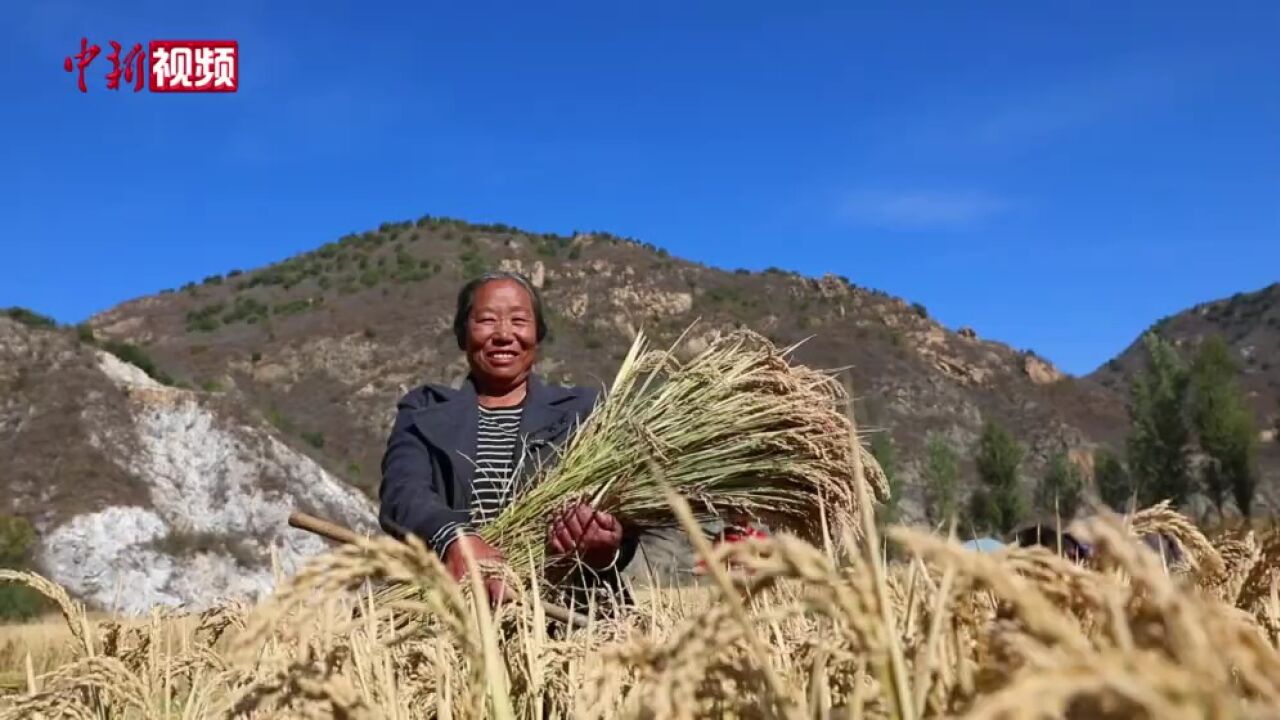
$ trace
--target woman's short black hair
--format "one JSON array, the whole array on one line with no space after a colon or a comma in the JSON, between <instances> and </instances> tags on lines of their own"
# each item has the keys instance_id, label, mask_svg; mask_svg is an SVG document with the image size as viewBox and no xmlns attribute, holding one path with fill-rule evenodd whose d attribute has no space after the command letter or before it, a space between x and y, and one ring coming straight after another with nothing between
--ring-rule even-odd
<instances>
[{"instance_id":1,"label":"woman's short black hair","mask_svg":"<svg viewBox=\"0 0 1280 720\"><path fill-rule=\"evenodd\" d=\"M541 343L547 335L548 330L545 320L541 296L531 281L524 274L502 271L487 272L463 285L458 295L453 329L460 349L466 349L467 321L474 304L475 295L479 288L486 283L499 280L509 280L515 282L525 289L531 299L534 316L537 342Z\"/></svg>"}]
</instances>

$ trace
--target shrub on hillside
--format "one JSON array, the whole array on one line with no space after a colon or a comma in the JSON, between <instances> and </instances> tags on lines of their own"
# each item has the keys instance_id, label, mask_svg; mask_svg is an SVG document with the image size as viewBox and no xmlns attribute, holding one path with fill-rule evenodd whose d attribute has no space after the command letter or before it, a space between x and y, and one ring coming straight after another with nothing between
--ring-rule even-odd
<instances>
[{"instance_id":1,"label":"shrub on hillside","mask_svg":"<svg viewBox=\"0 0 1280 720\"><path fill-rule=\"evenodd\" d=\"M33 526L24 518L0 515L0 569L23 570L29 569L30 557L36 541L36 535ZM42 595L28 587L15 584L0 583L0 621L21 621L37 616L44 610L45 604Z\"/></svg>"},{"instance_id":2,"label":"shrub on hillside","mask_svg":"<svg viewBox=\"0 0 1280 720\"><path fill-rule=\"evenodd\" d=\"M122 360L139 368L156 381L166 385L175 386L174 379L159 368L152 358L140 347L126 342L114 341L109 341L101 347Z\"/></svg>"},{"instance_id":3,"label":"shrub on hillside","mask_svg":"<svg viewBox=\"0 0 1280 720\"><path fill-rule=\"evenodd\" d=\"M707 299L713 303L734 305L741 304L744 299L739 288L727 286L725 287L718 287L709 289L706 294Z\"/></svg>"},{"instance_id":4,"label":"shrub on hillside","mask_svg":"<svg viewBox=\"0 0 1280 720\"><path fill-rule=\"evenodd\" d=\"M210 332L216 329L220 324L218 316L225 308L225 303L217 302L196 310L189 311L186 316L186 328L188 332Z\"/></svg>"},{"instance_id":5,"label":"shrub on hillside","mask_svg":"<svg viewBox=\"0 0 1280 720\"><path fill-rule=\"evenodd\" d=\"M486 272L488 268L484 260L475 249L468 249L459 254L459 258L463 275L467 278L474 278L479 276Z\"/></svg>"},{"instance_id":6,"label":"shrub on hillside","mask_svg":"<svg viewBox=\"0 0 1280 720\"><path fill-rule=\"evenodd\" d=\"M0 567L14 569L24 567L30 559L29 554L33 547L36 539L34 528L25 518L4 515L0 515Z\"/></svg>"},{"instance_id":7,"label":"shrub on hillside","mask_svg":"<svg viewBox=\"0 0 1280 720\"><path fill-rule=\"evenodd\" d=\"M57 322L52 318L23 307L14 306L7 308L0 312L11 319L29 327L52 329L57 327Z\"/></svg>"},{"instance_id":8,"label":"shrub on hillside","mask_svg":"<svg viewBox=\"0 0 1280 720\"><path fill-rule=\"evenodd\" d=\"M411 267L402 267L397 270L393 276L394 281L402 284L422 281L431 277L435 269L429 262L423 261L420 265L416 265Z\"/></svg>"},{"instance_id":9,"label":"shrub on hillside","mask_svg":"<svg viewBox=\"0 0 1280 720\"><path fill-rule=\"evenodd\" d=\"M252 297L237 297L232 308L222 315L222 323L229 324L241 321L245 321L249 323L255 323L269 316L270 309L266 304Z\"/></svg>"},{"instance_id":10,"label":"shrub on hillside","mask_svg":"<svg viewBox=\"0 0 1280 720\"><path fill-rule=\"evenodd\" d=\"M287 433L291 433L294 428L294 424L291 418L277 408L273 407L267 411L267 418L268 422L281 431Z\"/></svg>"},{"instance_id":11,"label":"shrub on hillside","mask_svg":"<svg viewBox=\"0 0 1280 720\"><path fill-rule=\"evenodd\" d=\"M286 303L274 305L273 314L288 316L305 312L311 309L312 303L307 299L298 299Z\"/></svg>"},{"instance_id":12,"label":"shrub on hillside","mask_svg":"<svg viewBox=\"0 0 1280 720\"><path fill-rule=\"evenodd\" d=\"M535 242L537 254L546 257L552 258L556 257L559 247L554 241L544 241Z\"/></svg>"}]
</instances>

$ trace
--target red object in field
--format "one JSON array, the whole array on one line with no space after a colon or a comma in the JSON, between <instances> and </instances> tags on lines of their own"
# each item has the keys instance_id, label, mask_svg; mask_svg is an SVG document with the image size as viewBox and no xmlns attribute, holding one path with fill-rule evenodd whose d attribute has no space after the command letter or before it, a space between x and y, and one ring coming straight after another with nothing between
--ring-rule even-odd
<instances>
[{"instance_id":1,"label":"red object in field","mask_svg":"<svg viewBox=\"0 0 1280 720\"><path fill-rule=\"evenodd\" d=\"M726 543L734 543L753 538L761 539L769 537L767 533L750 526L728 526L720 534L720 538L715 542L716 546ZM694 567L694 574L699 575L705 574L707 570L705 562L700 559Z\"/></svg>"},{"instance_id":2,"label":"red object in field","mask_svg":"<svg viewBox=\"0 0 1280 720\"><path fill-rule=\"evenodd\" d=\"M722 542L738 542L745 539L752 538L765 538L769 536L762 531L752 527L732 527L724 530Z\"/></svg>"}]
</instances>

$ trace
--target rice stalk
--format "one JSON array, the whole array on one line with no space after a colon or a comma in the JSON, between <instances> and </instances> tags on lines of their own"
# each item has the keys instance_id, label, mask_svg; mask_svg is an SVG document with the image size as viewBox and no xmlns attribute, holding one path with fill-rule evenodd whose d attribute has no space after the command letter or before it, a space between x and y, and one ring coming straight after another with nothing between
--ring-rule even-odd
<instances>
[{"instance_id":1,"label":"rice stalk","mask_svg":"<svg viewBox=\"0 0 1280 720\"><path fill-rule=\"evenodd\" d=\"M516 569L525 572L543 562L546 527L554 514L572 501L584 501L620 517L629 528L641 532L677 526L657 475L688 502L699 524L726 518L753 518L817 540L814 518L822 511L857 534L858 495L854 486L853 457L860 457L866 469L869 501L883 501L889 493L882 472L861 444L850 445L851 425L840 409L846 399L840 384L829 375L790 362L767 339L746 330L722 335L684 364L676 360L676 347L652 351L642 333L637 336L609 392L550 467L539 468L535 478L481 534L500 548Z\"/></svg>"}]
</instances>

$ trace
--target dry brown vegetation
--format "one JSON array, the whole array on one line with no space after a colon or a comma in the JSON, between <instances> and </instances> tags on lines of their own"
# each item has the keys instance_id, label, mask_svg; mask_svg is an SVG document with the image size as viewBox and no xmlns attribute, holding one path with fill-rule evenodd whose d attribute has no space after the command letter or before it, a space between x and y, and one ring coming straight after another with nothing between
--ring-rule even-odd
<instances>
[{"instance_id":1,"label":"dry brown vegetation","mask_svg":"<svg viewBox=\"0 0 1280 720\"><path fill-rule=\"evenodd\" d=\"M260 606L224 606L193 616L158 614L131 624L92 619L59 588L32 576L8 574L5 579L33 584L59 603L69 632L60 643L33 647L30 671L11 645L5 660L22 681L0 700L0 717L338 716L343 717L950 717L1280 717L1280 535L1223 538L1211 544L1186 520L1163 507L1125 518L1101 517L1091 527L1098 553L1088 565L1076 565L1042 548L978 555L943 537L898 527L888 534L910 560L885 565L872 524L836 552L784 536L714 549L694 540L717 561L713 581L703 588L642 592L633 611L570 633L548 625L535 592L493 614L447 578L439 562L420 545L374 539L318 558ZM1151 531L1172 534L1187 550L1187 562L1170 568L1136 539ZM370 583L407 582L418 590L411 598L379 606ZM693 522L681 500L671 498L684 519Z\"/></svg>"},{"instance_id":2,"label":"dry brown vegetation","mask_svg":"<svg viewBox=\"0 0 1280 720\"><path fill-rule=\"evenodd\" d=\"M811 543L788 534L711 548L676 481L679 462L655 469L650 490L680 523L709 569L708 583L696 591L678 588L641 593L633 607L604 618L590 607L588 627L572 630L548 623L539 575L509 577L518 597L495 612L488 607L478 573L460 586L422 543L369 538L315 559L258 606L223 605L196 615L157 612L147 621L94 620L59 587L35 575L0 570L0 581L28 583L59 607L68 634L51 656L8 650L19 679L0 701L0 720L22 717L164 718L175 717L690 718L694 717L777 718L1280 718L1280 532L1223 536L1211 542L1186 518L1161 504L1124 518L1103 513L1081 526L1095 552L1080 565L1040 547L974 554L952 539L904 526L881 538L862 452L847 452L852 496L838 519L842 509L820 500ZM1150 533L1172 538L1181 552L1172 566L1140 540ZM852 418L840 434L857 447ZM887 543L901 560L885 561Z\"/></svg>"}]
</instances>

